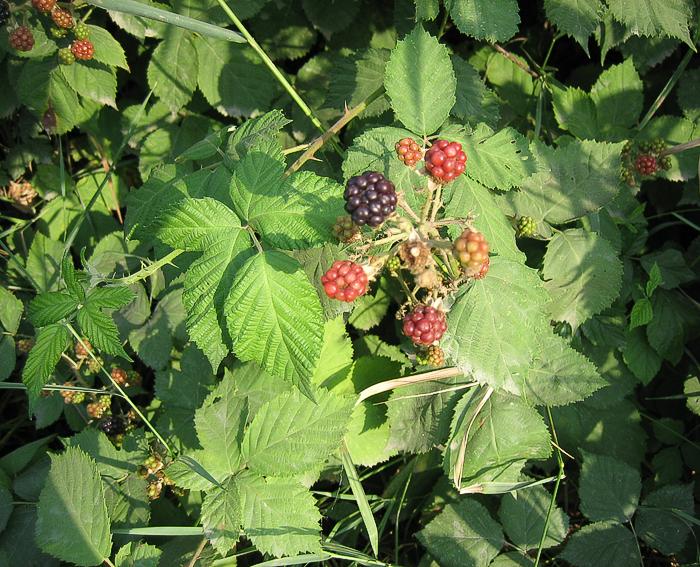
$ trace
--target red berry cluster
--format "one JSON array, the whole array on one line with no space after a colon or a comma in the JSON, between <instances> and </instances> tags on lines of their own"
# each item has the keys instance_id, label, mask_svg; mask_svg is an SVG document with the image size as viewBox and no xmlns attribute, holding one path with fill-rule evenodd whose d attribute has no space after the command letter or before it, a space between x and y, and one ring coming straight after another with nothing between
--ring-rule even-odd
<instances>
[{"instance_id":1,"label":"red berry cluster","mask_svg":"<svg viewBox=\"0 0 700 567\"><path fill-rule=\"evenodd\" d=\"M10 46L18 51L27 52L33 48L35 42L31 30L26 26L20 26L11 33L9 39Z\"/></svg>"},{"instance_id":2,"label":"red berry cluster","mask_svg":"<svg viewBox=\"0 0 700 567\"><path fill-rule=\"evenodd\" d=\"M87 39L81 40L76 40L72 43L71 47L71 51L76 59L83 60L89 60L93 58L94 52L94 47L91 41Z\"/></svg>"},{"instance_id":3,"label":"red berry cluster","mask_svg":"<svg viewBox=\"0 0 700 567\"><path fill-rule=\"evenodd\" d=\"M445 313L431 306L420 304L404 317L403 324L403 333L417 345L430 345L441 339L447 328Z\"/></svg>"},{"instance_id":4,"label":"red berry cluster","mask_svg":"<svg viewBox=\"0 0 700 567\"><path fill-rule=\"evenodd\" d=\"M427 152L425 156L426 168L435 180L439 182L449 182L465 171L467 157L461 146L458 142L450 142L446 140L437 140Z\"/></svg>"},{"instance_id":5,"label":"red berry cluster","mask_svg":"<svg viewBox=\"0 0 700 567\"><path fill-rule=\"evenodd\" d=\"M407 166L412 167L419 161L421 160L423 156L421 148L415 140L407 137L402 139L396 143L395 148L399 159Z\"/></svg>"},{"instance_id":6,"label":"red berry cluster","mask_svg":"<svg viewBox=\"0 0 700 567\"><path fill-rule=\"evenodd\" d=\"M658 166L656 157L652 155L648 154L640 154L636 159L635 163L635 167L639 174L643 176L647 176L652 175L657 172Z\"/></svg>"},{"instance_id":7,"label":"red berry cluster","mask_svg":"<svg viewBox=\"0 0 700 567\"><path fill-rule=\"evenodd\" d=\"M460 263L465 270L467 275L476 279L482 279L486 274L489 267L489 246L483 234L475 230L467 229L457 238L454 244L454 253Z\"/></svg>"},{"instance_id":8,"label":"red berry cluster","mask_svg":"<svg viewBox=\"0 0 700 567\"><path fill-rule=\"evenodd\" d=\"M55 24L60 28L69 29L74 27L74 20L72 14L68 11L59 7L55 7L51 12L51 16Z\"/></svg>"},{"instance_id":9,"label":"red berry cluster","mask_svg":"<svg viewBox=\"0 0 700 567\"><path fill-rule=\"evenodd\" d=\"M56 4L58 0L32 0L32 4L34 8L41 12L48 13L52 11Z\"/></svg>"},{"instance_id":10,"label":"red berry cluster","mask_svg":"<svg viewBox=\"0 0 700 567\"><path fill-rule=\"evenodd\" d=\"M366 274L361 266L351 261L344 260L334 262L331 268L322 276L321 281L324 287L325 293L331 298L347 302L352 302L359 296L364 295L367 291L368 283L368 279Z\"/></svg>"}]
</instances>

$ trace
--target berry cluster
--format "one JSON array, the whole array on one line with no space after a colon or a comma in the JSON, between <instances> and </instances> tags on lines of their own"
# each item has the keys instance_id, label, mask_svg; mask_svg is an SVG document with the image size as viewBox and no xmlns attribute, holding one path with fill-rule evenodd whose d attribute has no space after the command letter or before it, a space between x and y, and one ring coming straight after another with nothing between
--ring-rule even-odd
<instances>
[{"instance_id":1,"label":"berry cluster","mask_svg":"<svg viewBox=\"0 0 700 567\"><path fill-rule=\"evenodd\" d=\"M368 286L368 278L362 266L347 260L334 262L331 268L322 276L321 281L324 287L325 293L331 298L347 302L353 302L357 297L365 294Z\"/></svg>"},{"instance_id":2,"label":"berry cluster","mask_svg":"<svg viewBox=\"0 0 700 567\"><path fill-rule=\"evenodd\" d=\"M80 60L84 60L86 61L92 59L94 54L94 47L91 41L87 39L76 39L71 45L70 49L75 58Z\"/></svg>"},{"instance_id":3,"label":"berry cluster","mask_svg":"<svg viewBox=\"0 0 700 567\"><path fill-rule=\"evenodd\" d=\"M88 39L89 35L89 29L87 25L82 22L78 22L73 29L73 33L76 39L80 40L84 40Z\"/></svg>"},{"instance_id":4,"label":"berry cluster","mask_svg":"<svg viewBox=\"0 0 700 567\"><path fill-rule=\"evenodd\" d=\"M396 210L397 198L394 184L378 172L366 171L362 175L352 177L348 180L344 194L344 198L346 202L345 210L350 213L355 224L361 226L367 224L372 227L378 227Z\"/></svg>"},{"instance_id":5,"label":"berry cluster","mask_svg":"<svg viewBox=\"0 0 700 567\"><path fill-rule=\"evenodd\" d=\"M123 418L116 416L108 416L100 421L98 426L106 435L111 436L116 436L123 435L126 430L126 422Z\"/></svg>"},{"instance_id":6,"label":"berry cluster","mask_svg":"<svg viewBox=\"0 0 700 567\"><path fill-rule=\"evenodd\" d=\"M41 12L50 13L54 8L56 6L57 0L32 0L32 4L34 8Z\"/></svg>"},{"instance_id":7,"label":"berry cluster","mask_svg":"<svg viewBox=\"0 0 700 567\"><path fill-rule=\"evenodd\" d=\"M133 370L127 371L117 366L113 366L110 374L115 383L124 387L137 386L141 384L141 375L137 371Z\"/></svg>"},{"instance_id":8,"label":"berry cluster","mask_svg":"<svg viewBox=\"0 0 700 567\"><path fill-rule=\"evenodd\" d=\"M64 404L80 404L84 402L86 397L85 393L81 391L69 390L61 390L60 393L64 400ZM63 386L69 387L75 385L69 382L65 382Z\"/></svg>"},{"instance_id":9,"label":"berry cluster","mask_svg":"<svg viewBox=\"0 0 700 567\"><path fill-rule=\"evenodd\" d=\"M14 201L14 203L25 208L31 206L37 196L37 192L29 181L14 182L13 180L10 184L7 190L7 196Z\"/></svg>"},{"instance_id":10,"label":"berry cluster","mask_svg":"<svg viewBox=\"0 0 700 567\"><path fill-rule=\"evenodd\" d=\"M447 328L445 313L431 306L423 304L419 304L403 318L403 333L417 345L430 345L441 339Z\"/></svg>"},{"instance_id":11,"label":"berry cluster","mask_svg":"<svg viewBox=\"0 0 700 567\"><path fill-rule=\"evenodd\" d=\"M23 338L16 341L16 350L19 355L27 355L35 344L35 340L32 338Z\"/></svg>"},{"instance_id":12,"label":"berry cluster","mask_svg":"<svg viewBox=\"0 0 700 567\"><path fill-rule=\"evenodd\" d=\"M456 257L464 269L467 276L477 279L481 279L486 275L489 265L489 247L483 234L475 230L465 229L455 242L453 249Z\"/></svg>"},{"instance_id":13,"label":"berry cluster","mask_svg":"<svg viewBox=\"0 0 700 567\"><path fill-rule=\"evenodd\" d=\"M416 353L416 362L421 365L427 366L438 367L444 366L445 362L445 354L442 348L437 345L431 345L425 350L420 351Z\"/></svg>"},{"instance_id":14,"label":"berry cluster","mask_svg":"<svg viewBox=\"0 0 700 567\"><path fill-rule=\"evenodd\" d=\"M622 166L621 167L621 179L632 188L638 186L638 176L645 177L654 176L660 169L669 170L672 165L670 156L666 155L662 155L666 147L666 143L662 139L657 139L652 141L640 142L636 145L630 141L626 142L621 153Z\"/></svg>"},{"instance_id":15,"label":"berry cluster","mask_svg":"<svg viewBox=\"0 0 700 567\"><path fill-rule=\"evenodd\" d=\"M401 268L401 259L397 256L392 256L386 261L385 267L390 273L394 275L398 274Z\"/></svg>"},{"instance_id":16,"label":"berry cluster","mask_svg":"<svg viewBox=\"0 0 700 567\"><path fill-rule=\"evenodd\" d=\"M535 221L532 217L527 216L523 216L518 219L517 226L517 235L520 237L530 237L537 233L537 225Z\"/></svg>"},{"instance_id":17,"label":"berry cluster","mask_svg":"<svg viewBox=\"0 0 700 567\"><path fill-rule=\"evenodd\" d=\"M88 404L86 409L89 417L96 419L100 419L111 411L111 397L108 395L101 395L97 397L96 401Z\"/></svg>"},{"instance_id":18,"label":"berry cluster","mask_svg":"<svg viewBox=\"0 0 700 567\"><path fill-rule=\"evenodd\" d=\"M76 342L74 349L75 355L78 360L83 360L88 358L90 353L92 350L92 346L87 339L83 337L81 342Z\"/></svg>"},{"instance_id":19,"label":"berry cluster","mask_svg":"<svg viewBox=\"0 0 700 567\"><path fill-rule=\"evenodd\" d=\"M165 465L160 456L156 455L152 455L145 460L143 464L139 467L138 472L140 477L148 481L147 493L151 501L159 498L165 486L172 486L173 482L166 476L164 469Z\"/></svg>"},{"instance_id":20,"label":"berry cluster","mask_svg":"<svg viewBox=\"0 0 700 567\"><path fill-rule=\"evenodd\" d=\"M71 48L62 48L58 50L58 55L59 63L63 65L72 65L75 61L75 57L72 52Z\"/></svg>"},{"instance_id":21,"label":"berry cluster","mask_svg":"<svg viewBox=\"0 0 700 567\"><path fill-rule=\"evenodd\" d=\"M69 11L59 7L55 7L51 12L52 19L56 25L60 28L66 29L70 29L74 27L75 23L72 15Z\"/></svg>"},{"instance_id":22,"label":"berry cluster","mask_svg":"<svg viewBox=\"0 0 700 567\"><path fill-rule=\"evenodd\" d=\"M0 26L3 26L9 19L11 14L10 10L10 6L6 0L0 0Z\"/></svg>"},{"instance_id":23,"label":"berry cluster","mask_svg":"<svg viewBox=\"0 0 700 567\"><path fill-rule=\"evenodd\" d=\"M461 146L458 142L450 142L442 139L436 141L426 153L425 158L426 168L435 180L439 182L449 182L465 171L466 165L467 157Z\"/></svg>"},{"instance_id":24,"label":"berry cluster","mask_svg":"<svg viewBox=\"0 0 700 567\"><path fill-rule=\"evenodd\" d=\"M354 223L351 217L344 215L337 217L336 222L333 227L333 232L340 242L350 242L356 238L359 233L359 229Z\"/></svg>"},{"instance_id":25,"label":"berry cluster","mask_svg":"<svg viewBox=\"0 0 700 567\"><path fill-rule=\"evenodd\" d=\"M11 47L18 51L25 52L31 51L35 42L32 32L27 26L20 26L11 33L9 37L9 43Z\"/></svg>"},{"instance_id":26,"label":"berry cluster","mask_svg":"<svg viewBox=\"0 0 700 567\"><path fill-rule=\"evenodd\" d=\"M395 147L398 158L406 165L412 167L419 161L422 159L423 155L421 148L415 140L407 137L402 139L396 143Z\"/></svg>"},{"instance_id":27,"label":"berry cluster","mask_svg":"<svg viewBox=\"0 0 700 567\"><path fill-rule=\"evenodd\" d=\"M645 176L650 176L657 172L658 166L657 161L655 156L648 154L639 154L635 161L635 168L640 175Z\"/></svg>"}]
</instances>

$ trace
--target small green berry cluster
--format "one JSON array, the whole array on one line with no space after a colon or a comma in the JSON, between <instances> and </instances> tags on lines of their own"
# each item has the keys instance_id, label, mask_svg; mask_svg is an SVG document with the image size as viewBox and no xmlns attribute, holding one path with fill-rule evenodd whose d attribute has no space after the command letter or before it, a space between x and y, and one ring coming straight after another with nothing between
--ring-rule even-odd
<instances>
[{"instance_id":1,"label":"small green berry cluster","mask_svg":"<svg viewBox=\"0 0 700 567\"><path fill-rule=\"evenodd\" d=\"M60 393L64 400L64 404L80 404L84 402L86 398L85 393L81 391L69 390L61 390ZM75 386L76 385L70 382L67 382L63 385L67 387Z\"/></svg>"},{"instance_id":2,"label":"small green berry cluster","mask_svg":"<svg viewBox=\"0 0 700 567\"><path fill-rule=\"evenodd\" d=\"M666 142L660 139L635 143L631 141L626 142L621 153L621 180L631 187L636 187L639 183L639 178L650 177L657 173L658 169L668 170L672 167L670 156L666 155L662 155L667 146Z\"/></svg>"},{"instance_id":3,"label":"small green berry cluster","mask_svg":"<svg viewBox=\"0 0 700 567\"><path fill-rule=\"evenodd\" d=\"M517 226L517 237L531 237L537 233L537 225L535 220L531 217L527 216L523 216L518 219Z\"/></svg>"},{"instance_id":4,"label":"small green berry cluster","mask_svg":"<svg viewBox=\"0 0 700 567\"><path fill-rule=\"evenodd\" d=\"M353 221L349 215L344 215L337 217L336 222L333 227L333 233L340 242L347 243L355 240L359 233L359 228Z\"/></svg>"},{"instance_id":5,"label":"small green berry cluster","mask_svg":"<svg viewBox=\"0 0 700 567\"><path fill-rule=\"evenodd\" d=\"M389 258L386 263L385 266L388 272L393 275L397 275L401 268L401 259L396 255Z\"/></svg>"},{"instance_id":6,"label":"small green berry cluster","mask_svg":"<svg viewBox=\"0 0 700 567\"><path fill-rule=\"evenodd\" d=\"M419 365L437 367L442 367L445 363L445 354L442 348L437 345L431 345L425 350L418 351L416 354L416 361Z\"/></svg>"},{"instance_id":7,"label":"small green berry cluster","mask_svg":"<svg viewBox=\"0 0 700 567\"><path fill-rule=\"evenodd\" d=\"M88 404L86 409L89 417L93 419L100 419L111 412L111 397L108 395L99 395L95 401Z\"/></svg>"},{"instance_id":8,"label":"small green berry cluster","mask_svg":"<svg viewBox=\"0 0 700 567\"><path fill-rule=\"evenodd\" d=\"M153 454L147 458L139 468L138 471L139 476L148 481L147 493L150 500L154 500L160 497L165 486L174 486L172 480L167 477L164 470L165 464L162 458L158 454Z\"/></svg>"}]
</instances>

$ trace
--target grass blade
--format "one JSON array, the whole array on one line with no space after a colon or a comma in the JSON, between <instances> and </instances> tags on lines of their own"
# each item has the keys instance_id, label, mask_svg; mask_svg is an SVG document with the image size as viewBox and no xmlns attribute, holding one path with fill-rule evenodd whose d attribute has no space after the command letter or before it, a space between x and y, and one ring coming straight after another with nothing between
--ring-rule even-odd
<instances>
[{"instance_id":1,"label":"grass blade","mask_svg":"<svg viewBox=\"0 0 700 567\"><path fill-rule=\"evenodd\" d=\"M347 476L350 487L357 501L358 507L364 523L374 555L377 556L378 552L378 532L376 523L368 500L363 488L356 469L346 446L343 444L341 451L342 462Z\"/></svg>"}]
</instances>

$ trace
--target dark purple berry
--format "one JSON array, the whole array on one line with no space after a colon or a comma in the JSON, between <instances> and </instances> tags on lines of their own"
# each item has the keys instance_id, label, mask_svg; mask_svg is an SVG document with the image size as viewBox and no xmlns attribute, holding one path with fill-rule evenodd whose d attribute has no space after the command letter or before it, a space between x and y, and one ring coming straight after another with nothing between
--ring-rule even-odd
<instances>
[{"instance_id":1,"label":"dark purple berry","mask_svg":"<svg viewBox=\"0 0 700 567\"><path fill-rule=\"evenodd\" d=\"M344 194L344 198L346 202L345 210L351 214L353 222L357 225L368 225L374 227L381 225L396 209L397 199L395 186L380 173L367 171L360 176L353 177L348 180Z\"/></svg>"},{"instance_id":2,"label":"dark purple berry","mask_svg":"<svg viewBox=\"0 0 700 567\"><path fill-rule=\"evenodd\" d=\"M125 432L126 426L124 420L120 417L111 416L104 419L100 422L99 427L106 435L111 436L122 434Z\"/></svg>"}]
</instances>

